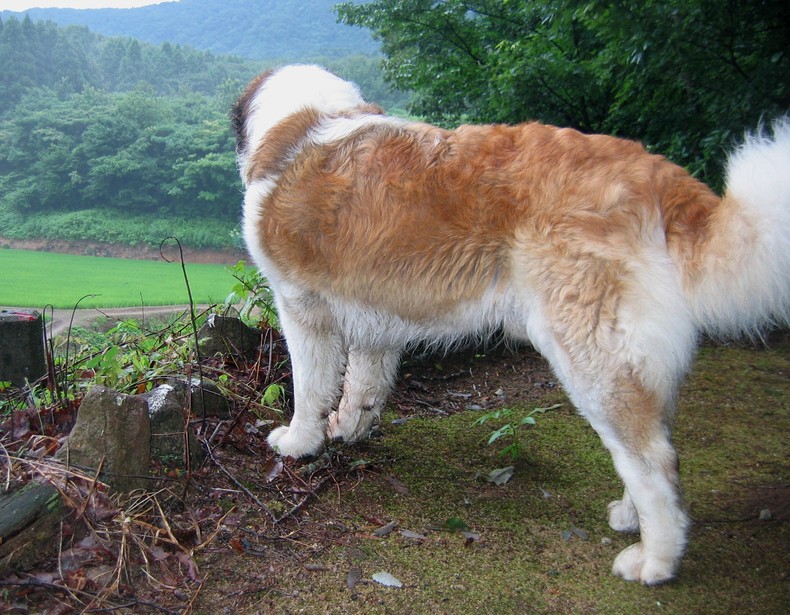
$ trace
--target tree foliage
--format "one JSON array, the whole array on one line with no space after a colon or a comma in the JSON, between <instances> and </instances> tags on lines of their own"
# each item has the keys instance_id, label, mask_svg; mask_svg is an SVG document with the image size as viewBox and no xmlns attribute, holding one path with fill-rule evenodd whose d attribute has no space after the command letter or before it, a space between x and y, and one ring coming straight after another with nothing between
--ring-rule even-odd
<instances>
[{"instance_id":1,"label":"tree foliage","mask_svg":"<svg viewBox=\"0 0 790 615\"><path fill-rule=\"evenodd\" d=\"M188 243L217 247L238 242L236 228L240 215L241 189L235 158L235 143L227 116L232 103L249 79L263 68L259 63L222 57L167 43L155 47L132 39L101 37L81 27L61 27L29 19L0 21L0 172L0 234L7 237L52 236L56 223L70 225L60 235L98 240L139 241L140 233L124 230L122 220L138 225L148 215L151 244L164 238L154 220L170 220L184 229L183 221L196 221ZM348 73L375 96L386 94L377 58L356 56L336 63L337 72Z\"/></svg>"},{"instance_id":2,"label":"tree foliage","mask_svg":"<svg viewBox=\"0 0 790 615\"><path fill-rule=\"evenodd\" d=\"M548 2L521 0L375 0L368 3L344 3L337 8L340 19L346 23L370 28L382 43L386 75L398 88L415 91L413 111L437 123L454 124L461 121L514 123L531 119L638 139L715 184L719 184L722 153L745 128L754 128L762 118L780 115L790 109L790 12L783 0L752 0L745 2L710 0L555 0Z\"/></svg>"}]
</instances>

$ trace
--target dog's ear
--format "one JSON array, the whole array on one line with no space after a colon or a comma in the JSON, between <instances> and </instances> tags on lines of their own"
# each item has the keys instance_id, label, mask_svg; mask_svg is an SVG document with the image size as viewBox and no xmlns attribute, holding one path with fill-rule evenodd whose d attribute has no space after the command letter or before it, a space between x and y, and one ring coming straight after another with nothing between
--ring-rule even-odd
<instances>
[{"instance_id":1,"label":"dog's ear","mask_svg":"<svg viewBox=\"0 0 790 615\"><path fill-rule=\"evenodd\" d=\"M245 124L246 110L246 102L239 98L234 104L231 110L230 117L232 125L236 138L236 151L241 152L246 145Z\"/></svg>"},{"instance_id":2,"label":"dog's ear","mask_svg":"<svg viewBox=\"0 0 790 615\"><path fill-rule=\"evenodd\" d=\"M230 114L231 123L236 137L236 151L241 153L247 144L247 137L245 127L251 101L261 85L274 71L270 70L263 73L252 80L247 86L244 91L232 107Z\"/></svg>"}]
</instances>

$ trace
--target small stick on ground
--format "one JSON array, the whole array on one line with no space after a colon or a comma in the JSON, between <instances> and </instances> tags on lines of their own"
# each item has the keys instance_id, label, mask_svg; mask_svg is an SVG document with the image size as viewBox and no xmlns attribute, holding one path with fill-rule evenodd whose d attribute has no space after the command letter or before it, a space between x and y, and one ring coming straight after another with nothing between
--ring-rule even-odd
<instances>
[{"instance_id":1,"label":"small stick on ground","mask_svg":"<svg viewBox=\"0 0 790 615\"><path fill-rule=\"evenodd\" d=\"M234 485L238 488L258 506L268 514L272 520L276 523L278 522L277 518L273 512L259 499L219 462L213 454L211 446L207 443L206 448L211 459L214 463L228 478Z\"/></svg>"}]
</instances>

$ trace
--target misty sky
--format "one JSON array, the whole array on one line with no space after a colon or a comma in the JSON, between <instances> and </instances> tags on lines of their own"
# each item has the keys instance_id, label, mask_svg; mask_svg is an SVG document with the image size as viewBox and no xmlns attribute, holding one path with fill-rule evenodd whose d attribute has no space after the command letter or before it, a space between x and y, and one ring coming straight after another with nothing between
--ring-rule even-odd
<instances>
[{"instance_id":1,"label":"misty sky","mask_svg":"<svg viewBox=\"0 0 790 615\"><path fill-rule=\"evenodd\" d=\"M47 7L70 8L130 8L159 3L167 0L4 0L0 5L0 9L15 11L22 11L31 8L43 8Z\"/></svg>"}]
</instances>

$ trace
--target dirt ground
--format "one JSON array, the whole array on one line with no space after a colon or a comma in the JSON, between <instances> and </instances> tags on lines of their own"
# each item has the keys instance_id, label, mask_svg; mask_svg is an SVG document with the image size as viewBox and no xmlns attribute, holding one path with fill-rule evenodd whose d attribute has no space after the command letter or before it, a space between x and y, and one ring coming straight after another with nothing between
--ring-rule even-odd
<instances>
[{"instance_id":1,"label":"dirt ground","mask_svg":"<svg viewBox=\"0 0 790 615\"><path fill-rule=\"evenodd\" d=\"M596 435L568 404L544 361L527 349L466 352L448 358L426 357L407 364L378 439L338 452L364 468L329 487L277 538L255 531L254 512L240 520L234 535L246 537L251 547L244 553L207 553L202 564L212 577L245 579L242 586L219 582L196 602L197 611L264 613L725 613L780 613L790 604L787 563L790 552L790 448L786 436L790 418L790 344L786 336L769 349L711 347L703 349L681 399L676 439L681 458L687 505L694 520L689 549L678 579L664 587L644 588L610 576L612 558L636 538L611 532L605 520L606 504L619 496L620 484ZM539 418L536 426L524 435L525 455L516 461L514 478L501 487L482 479L493 469L511 464L484 443L493 428L473 425L481 410L504 406L526 410L559 402L564 406ZM373 580L377 571L392 574L405 585L401 588L387 587ZM461 523L464 531L451 527L453 518ZM391 523L395 531L378 535Z\"/></svg>"},{"instance_id":2,"label":"dirt ground","mask_svg":"<svg viewBox=\"0 0 790 615\"><path fill-rule=\"evenodd\" d=\"M245 415L213 446L214 459L195 472L169 523L179 537L176 518L221 519L210 540L190 553L191 571L164 584L139 574L130 579L137 606L115 609L121 612L218 613L308 613L391 614L566 613L779 614L790 604L787 562L790 555L790 442L790 336L779 336L767 348L705 346L681 395L676 434L687 506L694 520L688 552L676 580L662 587L646 588L614 578L609 572L616 553L637 539L611 531L606 522L606 504L620 495L621 488L607 454L586 422L575 414L543 360L529 349L477 348L448 355L419 355L408 358L378 432L368 442L332 448L320 458L280 464L264 444L268 428ZM522 432L522 454L515 462L499 457L501 446L485 444L496 424L474 424L485 410L509 407L518 419L535 407L562 406L539 416L536 425ZM513 465L513 478L499 486L486 480L493 469Z\"/></svg>"},{"instance_id":3,"label":"dirt ground","mask_svg":"<svg viewBox=\"0 0 790 615\"><path fill-rule=\"evenodd\" d=\"M682 394L676 434L687 504L694 520L689 549L676 582L650 589L614 578L609 571L616 553L637 538L614 533L606 523L606 506L621 490L608 456L587 423L575 415L543 360L528 349L467 351L447 357L416 357L407 362L379 433L368 442L331 451L330 462L344 467L294 516L275 528L262 521L262 514L231 489L218 498L236 507L216 543L197 560L207 580L194 606L201 613L669 613L781 613L790 602L787 562L790 555L790 448L786 436L790 423L790 340L785 335L768 348L705 347ZM482 410L505 407L526 410L563 403L562 407L539 417L536 426L524 434L524 454L515 463L514 477L501 487L484 480L492 469L512 464L485 442L493 427L474 425ZM263 480L269 462L253 455L232 464L242 477L267 493ZM404 584L399 589L376 582L377 573L388 573Z\"/></svg>"},{"instance_id":4,"label":"dirt ground","mask_svg":"<svg viewBox=\"0 0 790 615\"><path fill-rule=\"evenodd\" d=\"M0 237L0 249L5 248L41 251L79 255L124 258L143 260L157 260L161 259L159 248L147 246L131 246L124 244L107 243L84 241L79 242L45 239L18 240ZM184 246L183 251L185 263L201 263L233 265L240 260L246 259L246 253L241 250L216 250L194 249ZM167 245L164 249L170 254L175 248Z\"/></svg>"}]
</instances>

